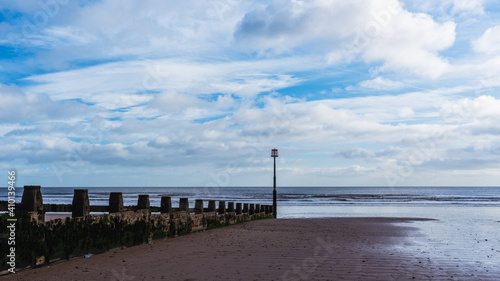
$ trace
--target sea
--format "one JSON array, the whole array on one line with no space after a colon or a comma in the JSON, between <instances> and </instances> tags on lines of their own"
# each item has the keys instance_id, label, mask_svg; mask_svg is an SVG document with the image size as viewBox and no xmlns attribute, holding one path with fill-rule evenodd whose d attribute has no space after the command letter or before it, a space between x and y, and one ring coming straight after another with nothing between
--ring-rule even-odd
<instances>
[{"instance_id":1,"label":"sea","mask_svg":"<svg viewBox=\"0 0 500 281\"><path fill-rule=\"evenodd\" d=\"M472 187L468 186L426 187L281 187L277 186L278 218L307 218L330 217L371 217L375 216L398 217L433 217L441 215L448 215L453 216L463 213L469 214L474 213L491 216L500 220L500 187ZM214 200L224 200L228 202L234 202L264 204L272 204L273 187L77 187L81 189L88 189L90 205L107 205L110 192L122 192L125 206L137 204L138 194L149 194L151 206L160 206L161 196L171 196L173 207L178 206L179 198L188 198L193 208L195 199ZM75 188L53 187L41 187L44 204L71 204ZM23 188L16 189L17 195L17 203L21 201ZM7 192L3 192L0 196L0 200L7 200Z\"/></svg>"}]
</instances>

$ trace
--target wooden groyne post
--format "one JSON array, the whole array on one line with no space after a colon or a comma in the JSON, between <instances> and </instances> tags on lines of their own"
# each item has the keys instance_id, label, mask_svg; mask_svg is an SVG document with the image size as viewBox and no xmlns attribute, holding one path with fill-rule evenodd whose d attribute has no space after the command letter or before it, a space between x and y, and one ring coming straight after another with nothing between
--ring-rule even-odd
<instances>
[{"instance_id":1,"label":"wooden groyne post","mask_svg":"<svg viewBox=\"0 0 500 281\"><path fill-rule=\"evenodd\" d=\"M149 195L139 195L137 206L137 209L140 210L146 209L150 209L150 204Z\"/></svg>"},{"instance_id":2,"label":"wooden groyne post","mask_svg":"<svg viewBox=\"0 0 500 281\"><path fill-rule=\"evenodd\" d=\"M220 214L225 214L226 212L226 208L225 201L219 201L219 205L218 212Z\"/></svg>"},{"instance_id":3,"label":"wooden groyne post","mask_svg":"<svg viewBox=\"0 0 500 281\"><path fill-rule=\"evenodd\" d=\"M122 212L124 211L123 198L122 192L112 192L110 193L109 204L109 213L113 213Z\"/></svg>"},{"instance_id":4,"label":"wooden groyne post","mask_svg":"<svg viewBox=\"0 0 500 281\"><path fill-rule=\"evenodd\" d=\"M74 195L72 205L72 217L84 217L90 215L90 207L88 193L88 189L75 189L74 191Z\"/></svg>"},{"instance_id":5,"label":"wooden groyne post","mask_svg":"<svg viewBox=\"0 0 500 281\"><path fill-rule=\"evenodd\" d=\"M171 198L170 196L162 196L161 201L160 212L163 213L169 213L172 211L172 207Z\"/></svg>"},{"instance_id":6,"label":"wooden groyne post","mask_svg":"<svg viewBox=\"0 0 500 281\"><path fill-rule=\"evenodd\" d=\"M41 186L24 186L24 191L22 196L21 205L21 209L25 211L32 212L43 212L43 200L41 192Z\"/></svg>"}]
</instances>

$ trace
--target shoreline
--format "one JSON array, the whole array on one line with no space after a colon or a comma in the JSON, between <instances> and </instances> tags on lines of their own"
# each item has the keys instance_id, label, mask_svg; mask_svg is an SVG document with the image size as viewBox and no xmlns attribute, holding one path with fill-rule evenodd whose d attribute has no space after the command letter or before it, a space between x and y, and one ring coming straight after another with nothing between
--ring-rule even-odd
<instances>
[{"instance_id":1,"label":"shoreline","mask_svg":"<svg viewBox=\"0 0 500 281\"><path fill-rule=\"evenodd\" d=\"M144 244L128 248L113 250L87 258L78 258L1 277L7 280L145 280L314 280L362 279L401 280L406 279L427 280L431 279L494 280L498 272L480 270L481 265L468 261L466 254L460 261L439 256L446 245L434 243L428 239L429 234L420 227L430 224L431 228L440 227L446 229L446 222L422 218L359 217L355 218L273 219L253 221L173 238L154 240L152 244Z\"/></svg>"}]
</instances>

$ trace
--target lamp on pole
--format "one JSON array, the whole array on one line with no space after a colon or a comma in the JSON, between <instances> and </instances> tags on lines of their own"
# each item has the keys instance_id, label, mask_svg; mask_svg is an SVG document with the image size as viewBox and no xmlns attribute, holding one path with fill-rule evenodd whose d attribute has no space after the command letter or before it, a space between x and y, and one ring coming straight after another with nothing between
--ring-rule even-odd
<instances>
[{"instance_id":1,"label":"lamp on pole","mask_svg":"<svg viewBox=\"0 0 500 281\"><path fill-rule=\"evenodd\" d=\"M278 157L278 149L272 149L271 153L271 157L275 158L274 159L274 168L273 187L273 217L276 218L277 218L277 202L276 195L277 197L276 188L276 157Z\"/></svg>"}]
</instances>

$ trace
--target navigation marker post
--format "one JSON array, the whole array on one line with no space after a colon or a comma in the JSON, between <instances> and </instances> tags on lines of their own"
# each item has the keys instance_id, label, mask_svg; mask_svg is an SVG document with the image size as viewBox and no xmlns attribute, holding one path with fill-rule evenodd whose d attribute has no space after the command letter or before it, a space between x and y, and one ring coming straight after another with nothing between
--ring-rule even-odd
<instances>
[{"instance_id":1,"label":"navigation marker post","mask_svg":"<svg viewBox=\"0 0 500 281\"><path fill-rule=\"evenodd\" d=\"M273 217L276 218L277 218L277 202L276 195L277 197L276 188L276 157L278 157L278 149L272 149L271 153L271 157L275 158L274 159L274 168L273 187Z\"/></svg>"}]
</instances>

